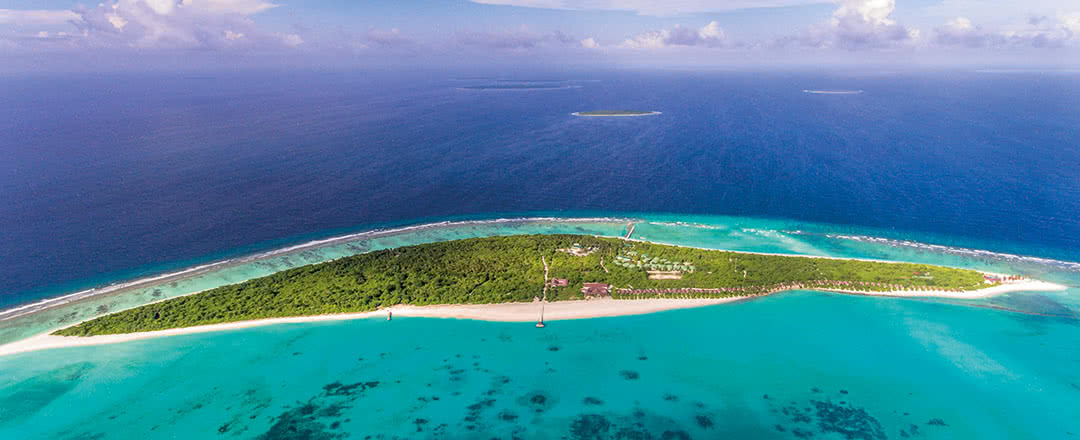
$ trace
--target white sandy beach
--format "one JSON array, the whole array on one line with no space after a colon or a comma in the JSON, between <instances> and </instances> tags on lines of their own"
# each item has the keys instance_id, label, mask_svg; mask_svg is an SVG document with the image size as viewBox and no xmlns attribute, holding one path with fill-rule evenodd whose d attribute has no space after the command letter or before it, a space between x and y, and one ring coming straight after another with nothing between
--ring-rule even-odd
<instances>
[{"instance_id":1,"label":"white sandy beach","mask_svg":"<svg viewBox=\"0 0 1080 440\"><path fill-rule=\"evenodd\" d=\"M539 318L541 303L530 303L480 304L476 305L397 306L373 312L267 319L200 326L139 333L85 337L72 337L43 334L0 346L0 356L54 348L105 345L161 337L240 329L284 323L303 323L371 318L385 319L389 310L396 317L454 318L504 322L534 322ZM617 300L587 300L554 302L544 304L544 320L550 321L633 315L727 303L739 300L745 297L726 298Z\"/></svg>"},{"instance_id":2,"label":"white sandy beach","mask_svg":"<svg viewBox=\"0 0 1080 440\"><path fill-rule=\"evenodd\" d=\"M533 322L539 318L541 302L521 303L414 306L402 305L372 312L266 319L137 333L86 337L71 337L43 334L0 346L0 356L56 348L104 345L160 337L240 329L277 324L331 321L372 318L385 319L389 311L396 317L417 317L467 319L502 322ZM750 297L725 298L616 300L612 299L563 301L544 304L544 321L551 321L645 314L669 310L709 306L742 300ZM1025 280L972 291L900 291L872 292L831 289L806 289L849 294L897 297L935 297L955 299L970 299L985 298L1011 292L1032 291L1065 291L1066 286L1038 280Z\"/></svg>"}]
</instances>

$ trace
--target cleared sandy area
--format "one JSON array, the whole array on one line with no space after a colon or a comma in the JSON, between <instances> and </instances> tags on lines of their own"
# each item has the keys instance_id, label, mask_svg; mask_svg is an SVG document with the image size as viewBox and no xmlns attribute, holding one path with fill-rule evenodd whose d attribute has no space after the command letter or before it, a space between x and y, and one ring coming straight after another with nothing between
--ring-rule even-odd
<instances>
[{"instance_id":1,"label":"cleared sandy area","mask_svg":"<svg viewBox=\"0 0 1080 440\"><path fill-rule=\"evenodd\" d=\"M0 356L54 348L104 345L152 338L240 329L284 323L303 323L371 318L385 319L389 311L395 317L453 318L505 322L535 322L540 316L541 302L529 303L514 303L469 305L397 306L373 312L268 319L218 324L138 333L84 337L73 337L44 334L0 346ZM616 300L608 299L553 302L544 304L544 321L550 321L645 314L668 310L698 307L733 302L745 297L725 298Z\"/></svg>"}]
</instances>

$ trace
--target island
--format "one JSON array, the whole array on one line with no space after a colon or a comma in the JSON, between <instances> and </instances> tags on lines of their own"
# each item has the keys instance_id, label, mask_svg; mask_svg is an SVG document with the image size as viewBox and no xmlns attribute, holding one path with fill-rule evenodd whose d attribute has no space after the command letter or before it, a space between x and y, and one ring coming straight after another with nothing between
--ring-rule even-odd
<instances>
[{"instance_id":1,"label":"island","mask_svg":"<svg viewBox=\"0 0 1080 440\"><path fill-rule=\"evenodd\" d=\"M502 307L537 318L543 304L571 309L590 304L641 303L686 303L665 308L697 306L800 289L866 294L918 295L953 294L962 296L1022 281L1019 277L997 277L971 270L910 263L721 251L584 235L520 235L464 239L381 250L292 269L248 281L109 314L54 332L60 336L94 336L149 332L279 319L289 323L304 317L363 317L397 308L414 312L427 307L445 311L450 307ZM426 316L476 316L468 314L434 313Z\"/></svg>"},{"instance_id":2,"label":"island","mask_svg":"<svg viewBox=\"0 0 1080 440\"><path fill-rule=\"evenodd\" d=\"M567 85L555 83L503 83L501 84L485 85L465 86L459 88L467 90L520 90L543 89L563 89L576 87Z\"/></svg>"},{"instance_id":3,"label":"island","mask_svg":"<svg viewBox=\"0 0 1080 440\"><path fill-rule=\"evenodd\" d=\"M813 94L832 95L839 95L860 94L864 92L861 90L811 90L807 89L802 91L805 93Z\"/></svg>"},{"instance_id":4,"label":"island","mask_svg":"<svg viewBox=\"0 0 1080 440\"><path fill-rule=\"evenodd\" d=\"M499 79L498 82L509 83L558 83L567 82L567 80L561 79Z\"/></svg>"},{"instance_id":5,"label":"island","mask_svg":"<svg viewBox=\"0 0 1080 440\"><path fill-rule=\"evenodd\" d=\"M643 116L658 115L662 112L654 111L620 110L596 110L594 111L587 111L571 113L575 116L592 117L626 117Z\"/></svg>"}]
</instances>

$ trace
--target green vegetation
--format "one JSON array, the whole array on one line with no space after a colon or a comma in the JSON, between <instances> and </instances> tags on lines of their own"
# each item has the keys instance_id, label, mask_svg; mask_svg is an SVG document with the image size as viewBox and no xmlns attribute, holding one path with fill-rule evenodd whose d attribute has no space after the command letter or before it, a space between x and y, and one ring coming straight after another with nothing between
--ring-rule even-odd
<instances>
[{"instance_id":1,"label":"green vegetation","mask_svg":"<svg viewBox=\"0 0 1080 440\"><path fill-rule=\"evenodd\" d=\"M595 111L587 111L574 113L579 116L637 116L654 114L657 112L649 111L623 110L597 110Z\"/></svg>"},{"instance_id":2,"label":"green vegetation","mask_svg":"<svg viewBox=\"0 0 1080 440\"><path fill-rule=\"evenodd\" d=\"M809 287L860 290L928 289L970 290L985 287L982 276L974 271L915 264L886 263L752 254L696 249L579 235L530 235L468 239L383 250L289 270L265 277L107 315L55 333L60 335L81 336L138 332L255 319L369 311L392 305L470 304L530 301L541 294L544 282L543 256L550 265L550 278L567 278L570 286L549 290L549 301L579 298L583 282L604 282L616 287L615 298L662 296L718 297L761 294L792 288ZM681 272L681 279L650 280L646 271L655 268ZM567 250L588 249L588 255L576 256Z\"/></svg>"}]
</instances>

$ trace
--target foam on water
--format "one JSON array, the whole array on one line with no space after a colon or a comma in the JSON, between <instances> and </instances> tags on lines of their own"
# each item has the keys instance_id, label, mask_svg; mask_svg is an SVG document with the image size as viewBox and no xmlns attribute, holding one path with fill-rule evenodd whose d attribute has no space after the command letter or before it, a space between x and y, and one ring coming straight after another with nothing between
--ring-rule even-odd
<instances>
[{"instance_id":1,"label":"foam on water","mask_svg":"<svg viewBox=\"0 0 1080 440\"><path fill-rule=\"evenodd\" d=\"M1046 266L1061 270L1080 272L1080 263L1030 256L1026 256L985 250L948 246L905 240L900 240L878 237L854 235L826 234L830 238L870 243L881 244L898 247L906 247L939 253L956 255L978 259L989 259L1021 264L1033 264ZM792 234L800 234L800 231L791 231Z\"/></svg>"}]
</instances>

